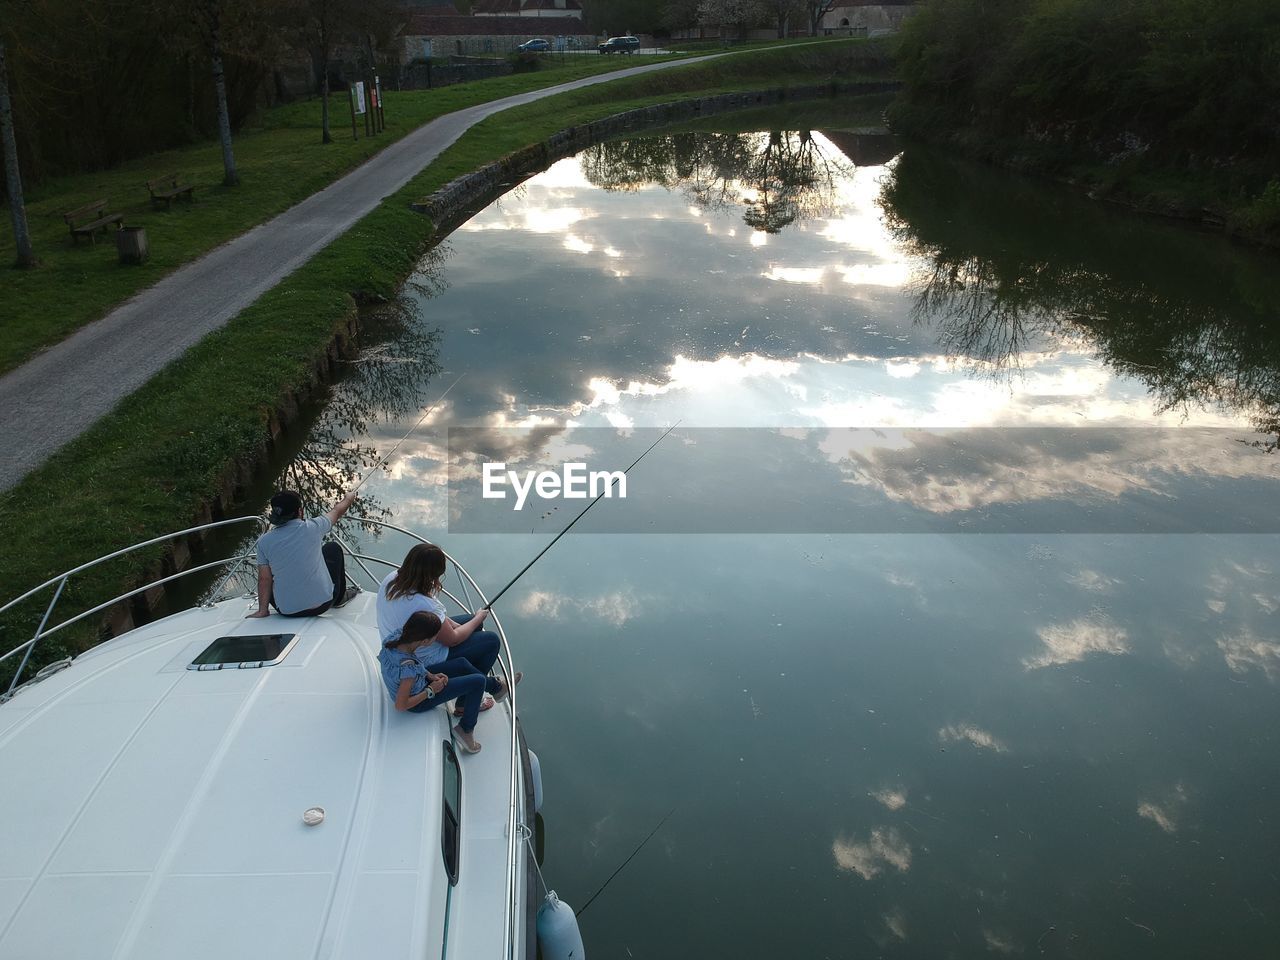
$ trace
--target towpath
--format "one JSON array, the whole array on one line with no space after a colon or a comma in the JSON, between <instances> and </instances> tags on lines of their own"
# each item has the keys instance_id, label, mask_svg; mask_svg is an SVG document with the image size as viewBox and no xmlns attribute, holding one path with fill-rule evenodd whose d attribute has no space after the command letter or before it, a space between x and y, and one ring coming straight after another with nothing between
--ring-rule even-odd
<instances>
[{"instance_id":1,"label":"towpath","mask_svg":"<svg viewBox=\"0 0 1280 960\"><path fill-rule=\"evenodd\" d=\"M212 331L220 328L404 185L477 122L502 110L585 86L710 59L701 57L629 68L477 105L440 117L390 145L349 174L280 215L194 261L0 379L0 491L10 489L64 445L78 437L119 402Z\"/></svg>"}]
</instances>

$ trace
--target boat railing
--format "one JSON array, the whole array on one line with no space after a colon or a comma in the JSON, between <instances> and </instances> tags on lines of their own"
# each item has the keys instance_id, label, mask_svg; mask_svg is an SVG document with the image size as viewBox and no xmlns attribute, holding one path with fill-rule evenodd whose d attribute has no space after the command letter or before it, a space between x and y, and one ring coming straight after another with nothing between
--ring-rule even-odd
<instances>
[{"instance_id":1,"label":"boat railing","mask_svg":"<svg viewBox=\"0 0 1280 960\"><path fill-rule=\"evenodd\" d=\"M500 640L499 664L504 674L509 695L510 743L508 780L509 788L506 829L507 851L505 864L507 896L505 900L503 930L503 957L514 960L517 940L516 933L515 893L518 880L518 851L523 840L523 821L521 817L517 791L520 760L517 722L515 673L512 655L504 629L495 611L491 610L488 618ZM441 590L453 603L470 613L477 612L471 593L482 607L488 600L477 582L463 566L446 551L445 555L456 574L462 598L445 588ZM396 568L400 563L358 553L341 538L337 538L344 550L376 584L381 578L374 576L365 564L374 563ZM423 544L431 542L414 532L391 523L362 518L361 522L394 531Z\"/></svg>"},{"instance_id":2,"label":"boat railing","mask_svg":"<svg viewBox=\"0 0 1280 960\"><path fill-rule=\"evenodd\" d=\"M124 556L184 537L241 524L253 525L259 534L269 526L266 520L257 516L233 518L196 526L138 543L72 568L31 589L0 607L0 616L47 590L54 591L32 638L0 656L1 663L19 655L23 656L7 688L0 696L0 704L12 698L37 645L43 639L133 597L182 578L224 567L228 569L202 603L211 607L232 579L249 566L257 553L252 545L226 557L192 566L134 588L53 625L49 623L69 581L78 574ZM507 683L510 724L509 791L507 817L506 897L503 928L504 944L502 956L513 960L517 940L515 902L519 850L524 828L517 793L520 760L517 722L515 674L511 649L497 613L490 611L489 619L500 640L499 663ZM446 552L458 583L459 596L447 588L442 591L457 607L475 614L477 599L482 607L488 600L477 582L460 563ZM400 562L360 553L335 530L334 538L376 586L380 581L368 564L397 568ZM394 531L420 543L431 542L412 531L388 522L362 518L359 523Z\"/></svg>"},{"instance_id":3,"label":"boat railing","mask_svg":"<svg viewBox=\"0 0 1280 960\"><path fill-rule=\"evenodd\" d=\"M267 524L262 517L239 517L196 526L141 542L95 559L59 574L0 607L0 616L22 603L48 590L52 590L53 594L32 637L0 656L0 663L22 654L21 660L6 690L0 696L0 703L10 699L21 682L21 678L38 644L45 638L131 598L177 580L203 572L229 566L228 572L209 596L215 598L253 555L251 550L186 568L129 590L64 620L50 625L54 613L68 583L77 575L108 562L136 552L185 537L239 524L255 524L260 532Z\"/></svg>"}]
</instances>

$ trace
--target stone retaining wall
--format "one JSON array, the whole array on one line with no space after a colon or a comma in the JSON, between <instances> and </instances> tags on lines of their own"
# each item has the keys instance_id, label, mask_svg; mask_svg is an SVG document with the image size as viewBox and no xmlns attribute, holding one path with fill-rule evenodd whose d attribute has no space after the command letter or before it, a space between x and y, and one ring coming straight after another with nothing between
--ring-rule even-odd
<instances>
[{"instance_id":1,"label":"stone retaining wall","mask_svg":"<svg viewBox=\"0 0 1280 960\"><path fill-rule=\"evenodd\" d=\"M896 91L900 85L896 80L832 84L727 94L660 104L628 111L582 125L561 130L541 143L525 148L448 183L427 197L411 205L413 209L428 216L439 229L445 229L501 192L545 169L555 162L595 144L624 134L723 113L791 101L853 95L866 95Z\"/></svg>"}]
</instances>

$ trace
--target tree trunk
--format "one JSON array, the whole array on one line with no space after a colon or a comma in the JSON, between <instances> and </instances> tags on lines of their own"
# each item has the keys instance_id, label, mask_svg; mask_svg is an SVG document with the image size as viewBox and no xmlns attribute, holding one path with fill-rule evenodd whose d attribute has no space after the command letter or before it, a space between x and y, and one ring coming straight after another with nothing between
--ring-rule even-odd
<instances>
[{"instance_id":1,"label":"tree trunk","mask_svg":"<svg viewBox=\"0 0 1280 960\"><path fill-rule=\"evenodd\" d=\"M330 127L328 62L325 60L321 83L322 105L322 144L328 144L332 142Z\"/></svg>"},{"instance_id":2,"label":"tree trunk","mask_svg":"<svg viewBox=\"0 0 1280 960\"><path fill-rule=\"evenodd\" d=\"M324 76L320 82L320 143L333 143L333 138L329 133L329 64L325 63Z\"/></svg>"},{"instance_id":3,"label":"tree trunk","mask_svg":"<svg viewBox=\"0 0 1280 960\"><path fill-rule=\"evenodd\" d=\"M20 268L34 267L36 263L26 218L9 90L8 84L4 42L0 39L0 138L3 142L3 153L6 176L6 184L17 251L16 265Z\"/></svg>"},{"instance_id":4,"label":"tree trunk","mask_svg":"<svg viewBox=\"0 0 1280 960\"><path fill-rule=\"evenodd\" d=\"M224 186L237 186L239 182L232 146L228 106L227 106L225 77L221 53L219 24L215 13L210 36L210 49L217 104L219 133L223 157L224 171Z\"/></svg>"},{"instance_id":5,"label":"tree trunk","mask_svg":"<svg viewBox=\"0 0 1280 960\"><path fill-rule=\"evenodd\" d=\"M328 20L329 10L327 4L322 3L319 12L319 52L320 80L322 100L322 144L328 144L332 142L330 126L329 99L329 65L331 57L331 50L330 33Z\"/></svg>"}]
</instances>

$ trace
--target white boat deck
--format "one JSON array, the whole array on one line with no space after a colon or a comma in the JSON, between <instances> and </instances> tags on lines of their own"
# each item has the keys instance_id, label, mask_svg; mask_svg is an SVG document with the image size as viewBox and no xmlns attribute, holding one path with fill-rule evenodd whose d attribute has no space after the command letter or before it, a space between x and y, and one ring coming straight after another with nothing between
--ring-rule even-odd
<instances>
[{"instance_id":1,"label":"white boat deck","mask_svg":"<svg viewBox=\"0 0 1280 960\"><path fill-rule=\"evenodd\" d=\"M309 619L241 619L250 608L242 599L177 614L102 645L0 707L0 958L185 958L477 958L501 956L511 714L505 703L482 715L476 734L485 746L480 755L461 755L463 802L460 877L450 896L441 853L442 764L448 725L444 709L416 714L396 713L379 676L372 594L362 594L342 609ZM216 636L295 632L300 640L280 664L255 669L187 670L187 666ZM327 813L320 826L304 826L302 812L318 805Z\"/></svg>"}]
</instances>

